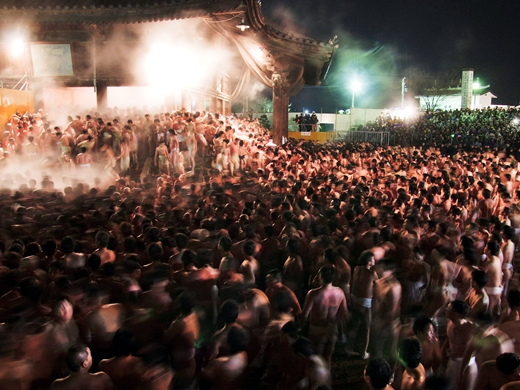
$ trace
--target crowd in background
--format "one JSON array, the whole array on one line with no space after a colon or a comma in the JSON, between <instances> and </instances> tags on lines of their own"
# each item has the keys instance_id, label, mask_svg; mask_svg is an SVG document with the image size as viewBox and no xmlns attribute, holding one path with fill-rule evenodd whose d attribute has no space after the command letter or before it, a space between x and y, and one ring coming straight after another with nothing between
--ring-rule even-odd
<instances>
[{"instance_id":1,"label":"crowd in background","mask_svg":"<svg viewBox=\"0 0 520 390\"><path fill-rule=\"evenodd\" d=\"M468 109L460 109L448 111L434 111L423 113L416 119L402 119L389 116L380 118L376 121L359 128L364 131L387 131L395 133L395 142L401 144L416 145L430 145L439 147L443 145L454 145L469 148L474 147L478 148L483 147L517 149L520 144L520 138L518 134L520 129L520 108L485 108L472 110Z\"/></svg>"},{"instance_id":2,"label":"crowd in background","mask_svg":"<svg viewBox=\"0 0 520 390\"><path fill-rule=\"evenodd\" d=\"M380 147L342 142L324 144L291 140L280 147L269 142L269 133L254 120L182 111L153 115L114 112L70 118L65 127L49 123L44 112L12 117L3 139L0 239L0 383L3 389L208 389L327 389L332 385L331 370L336 355L366 361L365 382L370 389L514 389L520 385L520 298L516 270L520 196L520 164L512 157L489 148L457 149L447 155L433 145ZM6 161L33 159L48 167L65 166L80 172L65 188L55 188L52 169L39 181L18 175ZM468 122L469 113L430 114L418 121L442 129ZM82 178L96 163L104 166L111 185L83 183ZM502 112L484 111L478 122L488 115L501 119Z\"/></svg>"}]
</instances>

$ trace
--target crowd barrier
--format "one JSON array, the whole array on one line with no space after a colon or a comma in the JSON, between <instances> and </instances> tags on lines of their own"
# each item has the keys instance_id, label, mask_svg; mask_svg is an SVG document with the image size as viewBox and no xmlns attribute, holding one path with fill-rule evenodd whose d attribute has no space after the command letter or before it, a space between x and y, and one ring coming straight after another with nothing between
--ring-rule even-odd
<instances>
[{"instance_id":1,"label":"crowd barrier","mask_svg":"<svg viewBox=\"0 0 520 390\"><path fill-rule=\"evenodd\" d=\"M359 131L336 131L336 140L351 142L364 142L379 145L392 145L395 141L394 133L390 132Z\"/></svg>"},{"instance_id":2,"label":"crowd barrier","mask_svg":"<svg viewBox=\"0 0 520 390\"><path fill-rule=\"evenodd\" d=\"M293 131L289 131L289 138L311 140L321 142L321 143L333 141L360 142L364 142L383 146L394 145L396 141L395 133L391 132L356 131L345 131L323 132L315 132L305 131L299 132Z\"/></svg>"}]
</instances>

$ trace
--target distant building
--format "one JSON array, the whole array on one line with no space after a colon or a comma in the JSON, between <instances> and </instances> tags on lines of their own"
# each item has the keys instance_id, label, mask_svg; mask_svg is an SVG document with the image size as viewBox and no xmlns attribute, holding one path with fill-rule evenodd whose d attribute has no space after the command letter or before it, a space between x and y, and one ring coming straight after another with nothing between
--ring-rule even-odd
<instances>
[{"instance_id":1,"label":"distant building","mask_svg":"<svg viewBox=\"0 0 520 390\"><path fill-rule=\"evenodd\" d=\"M462 105L462 90L461 86L456 88L450 88L442 90L438 90L429 95L424 95L416 96L414 97L419 100L420 111L433 110L450 110L461 109ZM473 93L471 99L471 108L473 109L484 108L492 106L492 99L497 98L493 93L489 91L489 85L477 89L473 88Z\"/></svg>"}]
</instances>

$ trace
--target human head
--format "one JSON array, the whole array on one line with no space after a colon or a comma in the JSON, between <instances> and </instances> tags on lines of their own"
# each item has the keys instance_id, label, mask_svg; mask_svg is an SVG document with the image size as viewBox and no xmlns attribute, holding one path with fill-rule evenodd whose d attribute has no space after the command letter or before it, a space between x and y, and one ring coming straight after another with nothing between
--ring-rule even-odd
<instances>
[{"instance_id":1,"label":"human head","mask_svg":"<svg viewBox=\"0 0 520 390\"><path fill-rule=\"evenodd\" d=\"M335 274L335 268L331 265L325 265L320 268L319 273L323 284L330 284L334 280Z\"/></svg>"},{"instance_id":2,"label":"human head","mask_svg":"<svg viewBox=\"0 0 520 390\"><path fill-rule=\"evenodd\" d=\"M256 243L252 240L248 240L244 243L243 247L243 251L246 256L253 256L256 250Z\"/></svg>"},{"instance_id":3,"label":"human head","mask_svg":"<svg viewBox=\"0 0 520 390\"><path fill-rule=\"evenodd\" d=\"M401 363L404 367L413 369L419 366L420 362L422 358L422 348L420 343L418 339L414 338L407 338L402 340L399 347L399 359Z\"/></svg>"},{"instance_id":4,"label":"human head","mask_svg":"<svg viewBox=\"0 0 520 390\"><path fill-rule=\"evenodd\" d=\"M162 259L163 253L163 247L155 242L153 242L148 245L147 249L146 249L149 260L153 262L155 261L159 261Z\"/></svg>"},{"instance_id":5,"label":"human head","mask_svg":"<svg viewBox=\"0 0 520 390\"><path fill-rule=\"evenodd\" d=\"M66 237L64 237L61 242L60 245L61 250L66 254L69 254L74 252L75 245L75 241L72 237L68 236Z\"/></svg>"},{"instance_id":6,"label":"human head","mask_svg":"<svg viewBox=\"0 0 520 390\"><path fill-rule=\"evenodd\" d=\"M232 243L231 239L227 236L222 236L219 240L219 241L218 245L221 250L225 252L229 252L231 249Z\"/></svg>"},{"instance_id":7,"label":"human head","mask_svg":"<svg viewBox=\"0 0 520 390\"><path fill-rule=\"evenodd\" d=\"M279 290L274 297L274 304L275 308L278 313L289 313L292 307L293 302L291 294L287 291L283 290Z\"/></svg>"},{"instance_id":8,"label":"human head","mask_svg":"<svg viewBox=\"0 0 520 390\"><path fill-rule=\"evenodd\" d=\"M92 357L89 348L85 345L81 344L77 344L69 348L65 358L67 366L71 372L78 372L83 369L84 371L88 371L92 365Z\"/></svg>"},{"instance_id":9,"label":"human head","mask_svg":"<svg viewBox=\"0 0 520 390\"><path fill-rule=\"evenodd\" d=\"M385 359L377 358L369 361L365 369L365 381L370 384L372 388L377 390L387 388L385 387L389 385L393 375L393 371L388 362Z\"/></svg>"},{"instance_id":10,"label":"human head","mask_svg":"<svg viewBox=\"0 0 520 390\"><path fill-rule=\"evenodd\" d=\"M96 235L95 239L97 244L100 248L107 248L110 240L110 235L108 232L104 231L99 231Z\"/></svg>"},{"instance_id":11,"label":"human head","mask_svg":"<svg viewBox=\"0 0 520 390\"><path fill-rule=\"evenodd\" d=\"M428 317L424 316L420 316L414 321L413 328L413 332L417 337L432 340L435 338L435 328L432 320Z\"/></svg>"},{"instance_id":12,"label":"human head","mask_svg":"<svg viewBox=\"0 0 520 390\"><path fill-rule=\"evenodd\" d=\"M472 282L474 287L481 289L483 289L486 285L488 281L488 277L486 273L484 271L480 270L476 270L472 271Z\"/></svg>"},{"instance_id":13,"label":"human head","mask_svg":"<svg viewBox=\"0 0 520 390\"><path fill-rule=\"evenodd\" d=\"M374 261L374 256L373 252L369 251L366 251L362 252L359 258L359 264L362 266L372 266Z\"/></svg>"},{"instance_id":14,"label":"human head","mask_svg":"<svg viewBox=\"0 0 520 390\"><path fill-rule=\"evenodd\" d=\"M449 381L446 377L438 375L431 375L426 378L424 385L424 389L427 390L448 390L449 388Z\"/></svg>"},{"instance_id":15,"label":"human head","mask_svg":"<svg viewBox=\"0 0 520 390\"><path fill-rule=\"evenodd\" d=\"M219 312L219 317L223 322L227 324L231 324L235 323L238 317L239 311L239 305L237 301L233 300L227 300L221 304Z\"/></svg>"},{"instance_id":16,"label":"human head","mask_svg":"<svg viewBox=\"0 0 520 390\"><path fill-rule=\"evenodd\" d=\"M498 243L493 241L490 241L487 246L487 249L489 253L493 256L498 256L498 255L500 251L500 247Z\"/></svg>"},{"instance_id":17,"label":"human head","mask_svg":"<svg viewBox=\"0 0 520 390\"><path fill-rule=\"evenodd\" d=\"M60 297L56 302L54 308L54 312L60 321L67 323L72 319L73 315L73 308L74 306L70 298L66 297Z\"/></svg>"},{"instance_id":18,"label":"human head","mask_svg":"<svg viewBox=\"0 0 520 390\"><path fill-rule=\"evenodd\" d=\"M189 291L185 291L179 295L176 300L176 304L180 309L182 314L186 316L187 315L191 314L191 313L195 307L195 303L196 301L194 293L193 293Z\"/></svg>"},{"instance_id":19,"label":"human head","mask_svg":"<svg viewBox=\"0 0 520 390\"><path fill-rule=\"evenodd\" d=\"M513 353L503 353L496 358L496 363L497 369L505 375L509 375L516 374L517 377L520 373L520 357Z\"/></svg>"},{"instance_id":20,"label":"human head","mask_svg":"<svg viewBox=\"0 0 520 390\"><path fill-rule=\"evenodd\" d=\"M469 305L465 302L460 300L454 300L448 305L447 316L448 318L452 320L455 318L461 318L461 319L465 318L468 314L470 309Z\"/></svg>"}]
</instances>

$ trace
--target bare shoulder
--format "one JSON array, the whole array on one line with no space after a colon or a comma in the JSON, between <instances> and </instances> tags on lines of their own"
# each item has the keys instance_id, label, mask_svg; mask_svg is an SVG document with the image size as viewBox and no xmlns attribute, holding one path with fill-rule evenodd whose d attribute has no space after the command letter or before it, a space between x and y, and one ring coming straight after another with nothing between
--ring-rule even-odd
<instances>
[{"instance_id":1,"label":"bare shoulder","mask_svg":"<svg viewBox=\"0 0 520 390\"><path fill-rule=\"evenodd\" d=\"M506 384L499 389L501 390L520 390L520 381L514 381L516 382L511 382Z\"/></svg>"},{"instance_id":2,"label":"bare shoulder","mask_svg":"<svg viewBox=\"0 0 520 390\"><path fill-rule=\"evenodd\" d=\"M479 374L486 375L490 374L492 371L496 370L496 364L495 360L491 360L483 363L479 369Z\"/></svg>"},{"instance_id":3,"label":"bare shoulder","mask_svg":"<svg viewBox=\"0 0 520 390\"><path fill-rule=\"evenodd\" d=\"M321 287L317 287L319 288L316 288L309 290L307 294L307 298L308 300L315 299L323 295L323 288Z\"/></svg>"},{"instance_id":4,"label":"bare shoulder","mask_svg":"<svg viewBox=\"0 0 520 390\"><path fill-rule=\"evenodd\" d=\"M343 290L339 287L334 287L333 291L335 295L339 297L340 298L345 298L345 294Z\"/></svg>"},{"instance_id":5,"label":"bare shoulder","mask_svg":"<svg viewBox=\"0 0 520 390\"><path fill-rule=\"evenodd\" d=\"M112 387L112 381L108 375L104 372L101 372L103 371L92 374L88 374L90 375L92 380L96 386L103 386L97 388L101 389L111 389Z\"/></svg>"},{"instance_id":6,"label":"bare shoulder","mask_svg":"<svg viewBox=\"0 0 520 390\"><path fill-rule=\"evenodd\" d=\"M51 385L49 389L50 390L66 389L66 385L68 377L64 378L56 379Z\"/></svg>"}]
</instances>

